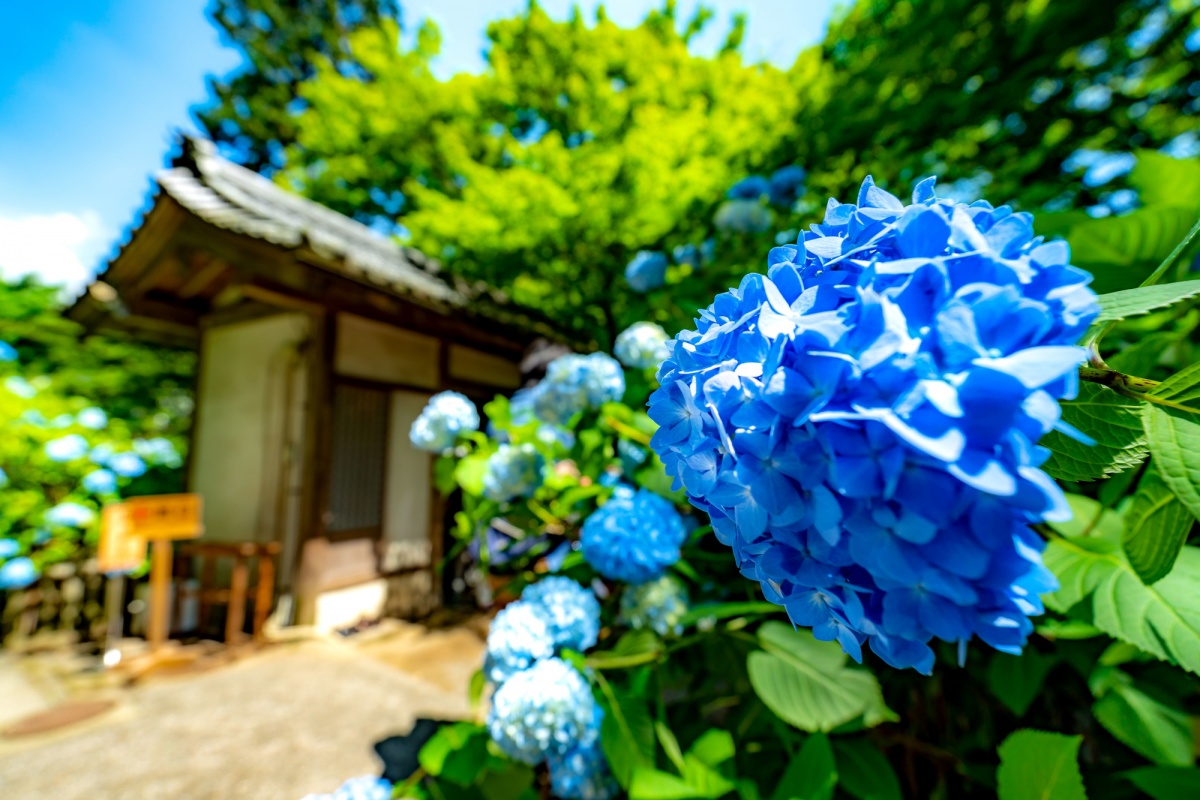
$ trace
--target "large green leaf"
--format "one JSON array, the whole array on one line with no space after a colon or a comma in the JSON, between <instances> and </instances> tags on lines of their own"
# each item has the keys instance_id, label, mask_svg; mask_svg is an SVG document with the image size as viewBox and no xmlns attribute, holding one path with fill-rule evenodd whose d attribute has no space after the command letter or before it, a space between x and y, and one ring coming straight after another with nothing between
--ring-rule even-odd
<instances>
[{"instance_id":1,"label":"large green leaf","mask_svg":"<svg viewBox=\"0 0 1200 800\"><path fill-rule=\"evenodd\" d=\"M1062 403L1063 420L1094 439L1096 445L1086 445L1053 430L1039 442L1053 451L1050 458L1042 468L1054 478L1072 481L1091 481L1138 466L1145 458L1147 451L1143 429L1141 401L1124 397L1105 387L1090 383L1082 383L1077 400Z\"/></svg>"},{"instance_id":2,"label":"large green leaf","mask_svg":"<svg viewBox=\"0 0 1200 800\"><path fill-rule=\"evenodd\" d=\"M1195 206L1200 204L1200 160L1181 160L1153 150L1139 150L1137 154L1137 163L1128 177L1129 184L1138 191L1141 202L1146 206L1174 205Z\"/></svg>"},{"instance_id":3,"label":"large green leaf","mask_svg":"<svg viewBox=\"0 0 1200 800\"><path fill-rule=\"evenodd\" d=\"M1194 800L1200 793L1200 768L1192 767L1142 767L1121 774L1153 800Z\"/></svg>"},{"instance_id":4,"label":"large green leaf","mask_svg":"<svg viewBox=\"0 0 1200 800\"><path fill-rule=\"evenodd\" d=\"M834 790L838 782L838 768L829 739L823 734L814 734L806 739L799 752L785 770L770 800L832 800Z\"/></svg>"},{"instance_id":5,"label":"large green leaf","mask_svg":"<svg viewBox=\"0 0 1200 800\"><path fill-rule=\"evenodd\" d=\"M1093 713L1096 719L1117 739L1141 755L1158 764L1173 766L1188 766L1194 763L1194 748L1190 718L1183 712L1167 707L1127 683L1117 683L1094 704Z\"/></svg>"},{"instance_id":6,"label":"large green leaf","mask_svg":"<svg viewBox=\"0 0 1200 800\"><path fill-rule=\"evenodd\" d=\"M1196 518L1200 518L1200 414L1149 403L1145 407L1143 416L1146 438L1162 480ZM1157 386L1150 394L1193 409L1200 404L1200 363L1188 367Z\"/></svg>"},{"instance_id":7,"label":"large green leaf","mask_svg":"<svg viewBox=\"0 0 1200 800\"><path fill-rule=\"evenodd\" d=\"M1110 537L1091 536L1052 539L1044 554L1045 565L1059 578L1060 589L1044 597L1047 607L1064 613L1087 596L1092 596L1093 623L1110 636L1132 644L1161 659L1170 661L1196 674L1200 674L1200 548L1183 547L1173 572L1152 586L1145 586L1129 564L1117 541Z\"/></svg>"},{"instance_id":8,"label":"large green leaf","mask_svg":"<svg viewBox=\"0 0 1200 800\"><path fill-rule=\"evenodd\" d=\"M1150 469L1143 475L1131 504L1125 515L1125 527L1122 542L1127 559L1144 583L1151 584L1166 576L1171 570L1193 524L1193 516L1163 481L1156 470Z\"/></svg>"},{"instance_id":9,"label":"large green leaf","mask_svg":"<svg viewBox=\"0 0 1200 800\"><path fill-rule=\"evenodd\" d=\"M1047 675L1059 660L1055 655L1044 655L1031 648L1026 648L1022 655L1016 656L999 653L993 655L987 671L987 681L989 690L1019 717L1024 715L1041 689Z\"/></svg>"},{"instance_id":10,"label":"large green leaf","mask_svg":"<svg viewBox=\"0 0 1200 800\"><path fill-rule=\"evenodd\" d=\"M1032 730L1022 730L1010 735L999 747L1000 764L997 774L999 800L1086 800L1086 794L1077 762L1077 754L1082 740L1082 736L1071 736Z\"/></svg>"},{"instance_id":11,"label":"large green leaf","mask_svg":"<svg viewBox=\"0 0 1200 800\"><path fill-rule=\"evenodd\" d=\"M1103 294L1097 298L1101 306L1101 312L1095 321L1097 323L1122 320L1131 317L1145 314L1153 310L1166 307L1200 294L1200 279L1180 282L1142 287Z\"/></svg>"},{"instance_id":12,"label":"large green leaf","mask_svg":"<svg viewBox=\"0 0 1200 800\"><path fill-rule=\"evenodd\" d=\"M474 723L460 722L441 728L427 741L418 754L419 763L428 774L439 777L461 786L472 785L487 763L487 736L484 727Z\"/></svg>"},{"instance_id":13,"label":"large green leaf","mask_svg":"<svg viewBox=\"0 0 1200 800\"><path fill-rule=\"evenodd\" d=\"M833 741L838 771L839 786L846 793L859 800L903 800L899 780L887 758L868 740L861 738L848 738L842 737Z\"/></svg>"},{"instance_id":14,"label":"large green leaf","mask_svg":"<svg viewBox=\"0 0 1200 800\"><path fill-rule=\"evenodd\" d=\"M628 789L630 800L689 800L700 797L696 789L684 779L651 767L639 766L633 773Z\"/></svg>"},{"instance_id":15,"label":"large green leaf","mask_svg":"<svg viewBox=\"0 0 1200 800\"><path fill-rule=\"evenodd\" d=\"M605 712L601 726L601 745L614 776L622 787L628 788L636 769L653 766L656 752L656 735L654 723L645 700L630 693L609 687L605 695Z\"/></svg>"},{"instance_id":16,"label":"large green leaf","mask_svg":"<svg viewBox=\"0 0 1200 800\"><path fill-rule=\"evenodd\" d=\"M883 721L891 714L883 703L881 691L875 677L866 670L846 667L847 657L836 643L817 641L809 631L796 631L785 623L769 621L759 629L759 638L764 650L752 652L748 658L748 670L751 684L764 703L783 720L803 730L826 732L861 717L868 726Z\"/></svg>"}]
</instances>

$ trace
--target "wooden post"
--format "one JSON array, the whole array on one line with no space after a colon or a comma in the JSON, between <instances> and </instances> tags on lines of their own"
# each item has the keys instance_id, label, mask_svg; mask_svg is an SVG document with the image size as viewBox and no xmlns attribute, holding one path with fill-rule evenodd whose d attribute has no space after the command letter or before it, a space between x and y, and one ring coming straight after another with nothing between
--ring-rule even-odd
<instances>
[{"instance_id":1,"label":"wooden post","mask_svg":"<svg viewBox=\"0 0 1200 800\"><path fill-rule=\"evenodd\" d=\"M173 548L172 541L167 539L154 539L151 546L152 554L151 567L149 621L148 628L150 647L152 651L159 649L166 643L171 613L169 593L173 560Z\"/></svg>"},{"instance_id":2,"label":"wooden post","mask_svg":"<svg viewBox=\"0 0 1200 800\"><path fill-rule=\"evenodd\" d=\"M256 640L261 637L266 619L269 614L272 600L275 568L274 556L265 552L260 554L257 562L258 574L255 597L255 605L253 629L253 635Z\"/></svg>"},{"instance_id":3,"label":"wooden post","mask_svg":"<svg viewBox=\"0 0 1200 800\"><path fill-rule=\"evenodd\" d=\"M226 632L226 645L231 646L237 643L241 638L245 619L245 609L248 584L248 568L247 557L240 552L235 558L231 576L231 584L229 601L227 609Z\"/></svg>"},{"instance_id":4,"label":"wooden post","mask_svg":"<svg viewBox=\"0 0 1200 800\"><path fill-rule=\"evenodd\" d=\"M106 582L106 598L105 603L107 612L106 649L113 651L123 635L124 627L124 613L125 579L124 575L119 573L108 576Z\"/></svg>"}]
</instances>

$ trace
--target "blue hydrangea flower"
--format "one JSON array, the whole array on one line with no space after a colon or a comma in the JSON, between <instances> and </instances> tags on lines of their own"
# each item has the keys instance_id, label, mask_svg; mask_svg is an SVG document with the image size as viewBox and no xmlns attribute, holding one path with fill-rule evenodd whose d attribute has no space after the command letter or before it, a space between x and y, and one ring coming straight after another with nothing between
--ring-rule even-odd
<instances>
[{"instance_id":1,"label":"blue hydrangea flower","mask_svg":"<svg viewBox=\"0 0 1200 800\"><path fill-rule=\"evenodd\" d=\"M529 402L538 420L563 426L576 414L585 410L598 408L605 403L619 401L625 390L624 372L616 360L604 353L596 352L586 355L571 354L557 358L548 365L546 375L536 386L525 392L518 392L514 400L518 401L520 410Z\"/></svg>"},{"instance_id":2,"label":"blue hydrangea flower","mask_svg":"<svg viewBox=\"0 0 1200 800\"><path fill-rule=\"evenodd\" d=\"M0 538L0 559L9 559L16 555L20 552L20 544L12 538Z\"/></svg>"},{"instance_id":3,"label":"blue hydrangea flower","mask_svg":"<svg viewBox=\"0 0 1200 800\"><path fill-rule=\"evenodd\" d=\"M3 488L7 486L9 482L8 474L0 467L0 488Z\"/></svg>"},{"instance_id":4,"label":"blue hydrangea flower","mask_svg":"<svg viewBox=\"0 0 1200 800\"><path fill-rule=\"evenodd\" d=\"M626 474L631 474L644 464L649 455L648 451L639 446L624 439L618 439L616 446L617 452L621 462L621 469Z\"/></svg>"},{"instance_id":5,"label":"blue hydrangea flower","mask_svg":"<svg viewBox=\"0 0 1200 800\"><path fill-rule=\"evenodd\" d=\"M642 321L633 324L618 335L614 345L614 354L621 363L632 369L648 369L655 368L668 356L666 343L670 338L662 327L655 323Z\"/></svg>"},{"instance_id":6,"label":"blue hydrangea flower","mask_svg":"<svg viewBox=\"0 0 1200 800\"><path fill-rule=\"evenodd\" d=\"M918 184L908 207L866 179L855 204L829 203L823 223L802 234L797 243L770 251L768 275L751 274L700 314L696 328L677 335L650 401L650 415L660 426L650 444L694 505L708 512L719 540L731 547L742 574L759 581L768 600L784 605L794 623L812 627L818 639L837 639L856 660L864 643L892 666L932 670L931 638L964 644L976 636L1002 652L1019 653L1042 606L1038 596L1056 585L1041 561L1042 542L1029 528L1030 522L1070 518L1060 488L1039 468L1049 454L1035 442L1051 429L1077 434L1060 420L1059 398L1074 397L1084 350L1075 344L1099 311L1088 274L1070 265L1068 245L1034 237L1031 215L979 201L967 206L935 197L932 178Z\"/></svg>"},{"instance_id":7,"label":"blue hydrangea flower","mask_svg":"<svg viewBox=\"0 0 1200 800\"><path fill-rule=\"evenodd\" d=\"M550 640L553 648L566 648L582 652L594 646L598 639L600 623L600 606L595 594L566 576L551 576L529 586L523 591L520 602L533 606L546 622Z\"/></svg>"},{"instance_id":8,"label":"blue hydrangea flower","mask_svg":"<svg viewBox=\"0 0 1200 800\"><path fill-rule=\"evenodd\" d=\"M770 211L757 200L728 200L719 207L714 216L714 224L719 230L731 233L750 234L763 233L771 228L773 219Z\"/></svg>"},{"instance_id":9,"label":"blue hydrangea flower","mask_svg":"<svg viewBox=\"0 0 1200 800\"><path fill-rule=\"evenodd\" d=\"M536 662L532 667L513 676L500 686L493 695L486 723L490 737L504 753L514 760L533 765L551 757L563 755L575 746L588 746L597 740L602 712L584 678L569 664L558 658L548 658Z\"/></svg>"},{"instance_id":10,"label":"blue hydrangea flower","mask_svg":"<svg viewBox=\"0 0 1200 800\"><path fill-rule=\"evenodd\" d=\"M489 630L484 671L486 677L499 685L519 672L528 668L539 660L553 656L555 650L548 620L542 608L522 601L518 601L508 605L498 613L491 623Z\"/></svg>"},{"instance_id":11,"label":"blue hydrangea flower","mask_svg":"<svg viewBox=\"0 0 1200 800\"><path fill-rule=\"evenodd\" d=\"M552 756L548 761L552 793L556 797L565 800L610 800L618 794L619 788L611 773L598 738L588 745L573 747L562 756Z\"/></svg>"},{"instance_id":12,"label":"blue hydrangea flower","mask_svg":"<svg viewBox=\"0 0 1200 800\"><path fill-rule=\"evenodd\" d=\"M679 579L671 575L665 575L657 579L635 586L627 587L622 594L620 602L620 621L634 629L650 629L663 636L682 632L681 620L688 610L688 596L686 588Z\"/></svg>"},{"instance_id":13,"label":"blue hydrangea flower","mask_svg":"<svg viewBox=\"0 0 1200 800\"><path fill-rule=\"evenodd\" d=\"M774 172L769 179L768 197L771 204L779 207L788 208L792 206L803 193L803 188L807 175L806 170L798 165L788 165Z\"/></svg>"},{"instance_id":14,"label":"blue hydrangea flower","mask_svg":"<svg viewBox=\"0 0 1200 800\"><path fill-rule=\"evenodd\" d=\"M63 502L46 511L45 520L47 524L62 527L84 527L92 523L95 519L95 512L91 509L76 502Z\"/></svg>"},{"instance_id":15,"label":"blue hydrangea flower","mask_svg":"<svg viewBox=\"0 0 1200 800\"><path fill-rule=\"evenodd\" d=\"M40 574L33 562L28 557L20 556L6 561L0 568L0 590L8 590L25 588L36 581Z\"/></svg>"},{"instance_id":16,"label":"blue hydrangea flower","mask_svg":"<svg viewBox=\"0 0 1200 800\"><path fill-rule=\"evenodd\" d=\"M34 397L38 393L38 389L22 377L18 376L10 376L5 379L4 383L5 389L14 395L24 399L28 399Z\"/></svg>"},{"instance_id":17,"label":"blue hydrangea flower","mask_svg":"<svg viewBox=\"0 0 1200 800\"><path fill-rule=\"evenodd\" d=\"M333 794L307 795L301 800L390 800L394 788L390 782L380 777L372 776L361 776L346 780Z\"/></svg>"},{"instance_id":18,"label":"blue hydrangea flower","mask_svg":"<svg viewBox=\"0 0 1200 800\"><path fill-rule=\"evenodd\" d=\"M164 437L155 437L150 439L136 439L133 443L134 452L145 460L171 468L179 468L182 464L182 459L172 442Z\"/></svg>"},{"instance_id":19,"label":"blue hydrangea flower","mask_svg":"<svg viewBox=\"0 0 1200 800\"><path fill-rule=\"evenodd\" d=\"M77 414L76 419L79 425L92 430L100 430L106 427L108 423L108 416L103 410L97 407L89 407L82 410Z\"/></svg>"},{"instance_id":20,"label":"blue hydrangea flower","mask_svg":"<svg viewBox=\"0 0 1200 800\"><path fill-rule=\"evenodd\" d=\"M0 340L0 362L10 362L18 360L18 353L14 347L6 341Z\"/></svg>"},{"instance_id":21,"label":"blue hydrangea flower","mask_svg":"<svg viewBox=\"0 0 1200 800\"><path fill-rule=\"evenodd\" d=\"M84 477L82 482L85 490L93 494L102 495L111 494L115 492L117 488L117 478L114 472L107 469L97 469L89 473Z\"/></svg>"},{"instance_id":22,"label":"blue hydrangea flower","mask_svg":"<svg viewBox=\"0 0 1200 800\"><path fill-rule=\"evenodd\" d=\"M657 251L638 251L628 264L625 271L625 277L628 284L635 292L643 293L658 288L664 284L668 260L664 253Z\"/></svg>"},{"instance_id":23,"label":"blue hydrangea flower","mask_svg":"<svg viewBox=\"0 0 1200 800\"><path fill-rule=\"evenodd\" d=\"M86 439L78 434L72 434L48 441L44 444L44 452L52 461L61 462L67 462L81 458L88 453L89 445Z\"/></svg>"},{"instance_id":24,"label":"blue hydrangea flower","mask_svg":"<svg viewBox=\"0 0 1200 800\"><path fill-rule=\"evenodd\" d=\"M123 452L114 454L107 459L106 466L119 476L127 478L135 478L145 474L147 467L142 458L133 452Z\"/></svg>"},{"instance_id":25,"label":"blue hydrangea flower","mask_svg":"<svg viewBox=\"0 0 1200 800\"><path fill-rule=\"evenodd\" d=\"M532 444L514 445L502 443L488 459L483 479L484 495L495 502L506 502L520 496L529 496L542 485L545 462L542 456Z\"/></svg>"},{"instance_id":26,"label":"blue hydrangea flower","mask_svg":"<svg viewBox=\"0 0 1200 800\"><path fill-rule=\"evenodd\" d=\"M610 579L639 584L659 577L680 558L680 549L686 536L682 518L671 502L647 490L634 491L619 488L607 502L585 520L581 532L582 553L586 561L602 575Z\"/></svg>"},{"instance_id":27,"label":"blue hydrangea flower","mask_svg":"<svg viewBox=\"0 0 1200 800\"><path fill-rule=\"evenodd\" d=\"M417 418L410 427L410 440L414 446L422 450L439 453L454 446L457 437L461 434L478 430L480 422L479 414L474 404L462 394L450 391L444 391L433 396Z\"/></svg>"},{"instance_id":28,"label":"blue hydrangea flower","mask_svg":"<svg viewBox=\"0 0 1200 800\"><path fill-rule=\"evenodd\" d=\"M731 200L742 200L757 201L770 192L770 183L766 177L755 174L746 177L735 183L727 192L726 197Z\"/></svg>"}]
</instances>

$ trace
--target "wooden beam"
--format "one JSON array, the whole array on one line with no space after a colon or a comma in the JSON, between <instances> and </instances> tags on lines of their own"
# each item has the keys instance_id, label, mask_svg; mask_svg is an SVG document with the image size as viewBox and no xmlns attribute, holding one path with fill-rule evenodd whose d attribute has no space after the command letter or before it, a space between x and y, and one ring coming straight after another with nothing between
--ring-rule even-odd
<instances>
[{"instance_id":1,"label":"wooden beam","mask_svg":"<svg viewBox=\"0 0 1200 800\"><path fill-rule=\"evenodd\" d=\"M227 271L231 268L226 262L218 257L208 259L206 263L196 263L197 259L193 255L192 264L192 271L175 294L182 299L189 299L200 294Z\"/></svg>"}]
</instances>

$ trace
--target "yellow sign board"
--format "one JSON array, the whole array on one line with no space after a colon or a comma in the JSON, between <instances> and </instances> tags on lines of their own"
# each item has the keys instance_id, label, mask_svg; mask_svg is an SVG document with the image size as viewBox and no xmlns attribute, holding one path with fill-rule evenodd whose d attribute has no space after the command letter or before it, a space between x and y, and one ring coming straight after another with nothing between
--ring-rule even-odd
<instances>
[{"instance_id":1,"label":"yellow sign board","mask_svg":"<svg viewBox=\"0 0 1200 800\"><path fill-rule=\"evenodd\" d=\"M125 501L123 505L127 506L130 525L134 534L146 540L181 539L196 538L203 533L201 495L193 493L136 497Z\"/></svg>"},{"instance_id":2,"label":"yellow sign board","mask_svg":"<svg viewBox=\"0 0 1200 800\"><path fill-rule=\"evenodd\" d=\"M122 503L108 504L102 510L101 529L97 555L98 569L104 573L116 573L133 571L142 564L146 556L147 539L134 533L129 517L127 504Z\"/></svg>"}]
</instances>

